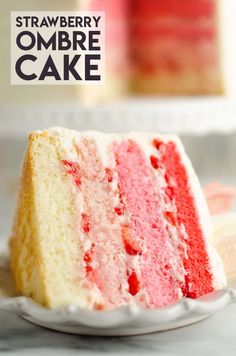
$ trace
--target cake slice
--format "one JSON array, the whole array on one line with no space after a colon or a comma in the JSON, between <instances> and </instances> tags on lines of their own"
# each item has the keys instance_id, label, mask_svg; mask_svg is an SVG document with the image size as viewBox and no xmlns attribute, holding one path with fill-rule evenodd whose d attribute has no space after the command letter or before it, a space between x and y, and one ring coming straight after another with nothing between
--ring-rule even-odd
<instances>
[{"instance_id":1,"label":"cake slice","mask_svg":"<svg viewBox=\"0 0 236 356\"><path fill-rule=\"evenodd\" d=\"M166 136L153 133L109 134L94 132L79 132L61 128L53 128L48 130L31 133L24 162L17 212L10 245L11 263L16 287L19 293L31 297L40 303L49 307L56 307L72 303L88 309L111 309L129 303L136 303L146 308L153 308L165 306L175 302L184 296L195 298L223 287L225 283L225 277L221 262L211 243L211 226L206 203L196 176L179 139L175 136Z\"/></svg>"}]
</instances>

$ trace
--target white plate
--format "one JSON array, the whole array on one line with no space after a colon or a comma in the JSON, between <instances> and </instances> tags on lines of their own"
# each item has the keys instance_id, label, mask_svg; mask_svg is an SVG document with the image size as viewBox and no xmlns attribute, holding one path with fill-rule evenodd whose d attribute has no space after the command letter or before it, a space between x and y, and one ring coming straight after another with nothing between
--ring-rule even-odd
<instances>
[{"instance_id":1,"label":"white plate","mask_svg":"<svg viewBox=\"0 0 236 356\"><path fill-rule=\"evenodd\" d=\"M48 309L39 305L29 298L12 296L12 287L10 274L8 268L7 259L0 256L0 286L2 287L0 299L0 310L10 312L16 314L33 323L51 329L76 334L92 335L113 336L135 335L167 330L188 325L201 320L213 314L221 309L231 302L236 300L236 292L232 287L236 287L236 280L231 281L228 288L207 295L196 300L185 298L173 305L168 307L156 309L145 309L132 305L125 306L112 311L90 311L81 309L76 306L70 305L66 307L54 309Z\"/></svg>"}]
</instances>

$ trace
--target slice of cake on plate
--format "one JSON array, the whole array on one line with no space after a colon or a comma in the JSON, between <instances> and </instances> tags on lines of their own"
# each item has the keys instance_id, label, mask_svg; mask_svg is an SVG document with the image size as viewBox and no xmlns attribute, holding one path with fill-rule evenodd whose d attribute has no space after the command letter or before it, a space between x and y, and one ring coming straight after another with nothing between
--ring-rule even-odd
<instances>
[{"instance_id":1,"label":"slice of cake on plate","mask_svg":"<svg viewBox=\"0 0 236 356\"><path fill-rule=\"evenodd\" d=\"M184 296L195 298L225 286L225 277L221 262L211 243L211 226L207 206L196 175L179 139L175 136L161 135L154 133L108 134L96 132L79 132L61 128L54 128L31 133L24 163L17 211L10 246L12 270L16 287L19 293L31 297L40 303L50 307L56 307L70 303L91 309L111 309L129 303L136 303L144 307L154 308L168 305L177 301Z\"/></svg>"}]
</instances>

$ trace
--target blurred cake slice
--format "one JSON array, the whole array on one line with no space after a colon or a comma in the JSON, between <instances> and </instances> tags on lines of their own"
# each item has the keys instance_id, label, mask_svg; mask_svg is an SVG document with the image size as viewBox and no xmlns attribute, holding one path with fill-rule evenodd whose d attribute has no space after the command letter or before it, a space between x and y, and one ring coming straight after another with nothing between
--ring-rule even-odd
<instances>
[{"instance_id":1,"label":"blurred cake slice","mask_svg":"<svg viewBox=\"0 0 236 356\"><path fill-rule=\"evenodd\" d=\"M10 248L12 270L16 287L19 293L32 297L38 302L50 307L55 307L72 303L88 309L111 309L129 303L136 303L148 308L154 308L168 305L185 296L195 298L225 286L225 277L221 262L211 243L211 225L206 203L197 178L178 138L174 136L164 136L154 133L108 134L96 132L80 132L59 128L53 128L48 130L31 133L23 167L19 200Z\"/></svg>"},{"instance_id":2,"label":"blurred cake slice","mask_svg":"<svg viewBox=\"0 0 236 356\"><path fill-rule=\"evenodd\" d=\"M148 1L138 0L133 2L132 17L131 35L132 71L132 88L137 94L182 95L231 94L236 89L236 72L235 67L236 53L233 40L235 25L234 17L236 6L232 0L183 0L179 2L175 0L168 0Z\"/></svg>"}]
</instances>

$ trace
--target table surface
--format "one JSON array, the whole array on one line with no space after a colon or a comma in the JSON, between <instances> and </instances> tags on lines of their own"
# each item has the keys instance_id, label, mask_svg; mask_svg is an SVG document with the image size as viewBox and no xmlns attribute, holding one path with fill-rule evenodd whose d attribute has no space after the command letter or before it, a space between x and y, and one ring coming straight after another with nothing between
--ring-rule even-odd
<instances>
[{"instance_id":1,"label":"table surface","mask_svg":"<svg viewBox=\"0 0 236 356\"><path fill-rule=\"evenodd\" d=\"M236 356L236 304L231 304L224 309L213 316L201 322L185 327L169 331L138 336L128 337L96 337L65 334L45 329L35 326L12 314L0 312L0 354L13 355L40 355L44 354L53 355L72 355L76 354L83 355L159 355L168 356L173 355L190 356L207 356L212 355L217 356L219 355Z\"/></svg>"}]
</instances>

